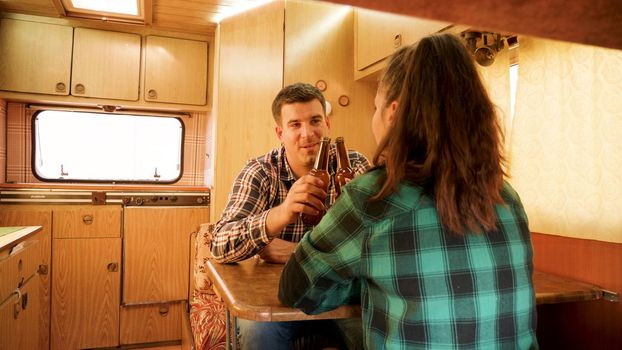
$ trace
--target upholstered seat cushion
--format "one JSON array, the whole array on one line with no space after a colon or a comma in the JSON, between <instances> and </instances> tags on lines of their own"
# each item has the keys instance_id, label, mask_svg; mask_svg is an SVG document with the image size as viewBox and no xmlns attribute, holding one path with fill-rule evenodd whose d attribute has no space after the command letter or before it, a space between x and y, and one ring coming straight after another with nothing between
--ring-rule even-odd
<instances>
[{"instance_id":1,"label":"upholstered seat cushion","mask_svg":"<svg viewBox=\"0 0 622 350\"><path fill-rule=\"evenodd\" d=\"M195 289L192 294L191 308L190 313L190 322L194 338L195 348L198 350L220 350L225 349L225 341L226 343L225 305L213 290L211 281L206 273L205 265L207 261L211 256L210 247L214 225L212 224L202 224L197 234L195 247L196 251L194 266Z\"/></svg>"}]
</instances>

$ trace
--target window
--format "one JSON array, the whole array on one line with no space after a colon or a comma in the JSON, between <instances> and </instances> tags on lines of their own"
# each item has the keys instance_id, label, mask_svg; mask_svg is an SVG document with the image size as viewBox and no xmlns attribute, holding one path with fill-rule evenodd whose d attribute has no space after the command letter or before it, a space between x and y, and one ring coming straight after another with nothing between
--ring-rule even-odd
<instances>
[{"instance_id":1,"label":"window","mask_svg":"<svg viewBox=\"0 0 622 350\"><path fill-rule=\"evenodd\" d=\"M184 130L181 119L172 117L108 114L83 112L45 110L36 113L33 118L33 171L36 177L44 181L128 182L173 183L181 178L183 141Z\"/></svg>"},{"instance_id":2,"label":"window","mask_svg":"<svg viewBox=\"0 0 622 350\"><path fill-rule=\"evenodd\" d=\"M113 21L133 23L145 23L145 15L144 0L60 0L66 12L67 16L72 17L78 17L94 19L100 19L108 21Z\"/></svg>"}]
</instances>

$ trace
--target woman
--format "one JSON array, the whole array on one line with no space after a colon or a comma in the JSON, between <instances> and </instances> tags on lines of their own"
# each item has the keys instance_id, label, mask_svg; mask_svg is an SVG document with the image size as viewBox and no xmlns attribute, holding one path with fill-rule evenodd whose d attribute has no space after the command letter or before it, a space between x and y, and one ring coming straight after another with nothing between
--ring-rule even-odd
<instances>
[{"instance_id":1,"label":"woman","mask_svg":"<svg viewBox=\"0 0 622 350\"><path fill-rule=\"evenodd\" d=\"M323 312L347 303L361 303L365 348L373 349L537 348L535 298L531 278L533 266L531 244L527 218L518 195L504 179L501 132L493 106L482 84L472 58L457 38L448 34L425 37L417 45L404 48L394 54L379 84L376 97L372 128L378 147L373 161L376 167L348 184L338 200L314 230L306 234L289 260L281 277L279 296L282 302L312 314Z\"/></svg>"}]
</instances>

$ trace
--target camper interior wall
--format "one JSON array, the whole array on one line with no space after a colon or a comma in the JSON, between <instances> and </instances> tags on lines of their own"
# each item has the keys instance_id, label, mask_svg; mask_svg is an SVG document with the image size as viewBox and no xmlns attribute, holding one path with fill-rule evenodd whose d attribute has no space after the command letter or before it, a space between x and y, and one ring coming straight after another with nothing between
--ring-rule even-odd
<instances>
[{"instance_id":1,"label":"camper interior wall","mask_svg":"<svg viewBox=\"0 0 622 350\"><path fill-rule=\"evenodd\" d=\"M0 99L0 183L6 183L6 156L7 158L6 123L7 105L6 100Z\"/></svg>"}]
</instances>

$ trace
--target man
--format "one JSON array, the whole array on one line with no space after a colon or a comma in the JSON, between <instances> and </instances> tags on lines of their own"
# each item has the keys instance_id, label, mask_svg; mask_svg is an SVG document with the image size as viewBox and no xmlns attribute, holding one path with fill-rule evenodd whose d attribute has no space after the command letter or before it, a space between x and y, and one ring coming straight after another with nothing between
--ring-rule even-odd
<instances>
[{"instance_id":1,"label":"man","mask_svg":"<svg viewBox=\"0 0 622 350\"><path fill-rule=\"evenodd\" d=\"M272 104L272 112L276 124L275 129L281 145L265 155L249 161L236 179L226 207L216 225L211 249L214 259L220 263L240 261L257 255L269 263L285 263L302 237L312 226L304 224L300 218L301 213L313 214L332 205L337 197L332 179L337 167L335 146L331 146L329 153L329 172L331 181L326 192L320 179L306 175L313 167L321 139L329 133L330 120L326 113L326 102L320 91L310 84L298 83L283 88L277 95ZM292 340L307 333L312 322L276 322L268 323L239 320L240 338L244 349L289 349ZM349 151L351 165L357 174L364 173L370 164L363 155L354 151ZM319 327L315 322L313 327Z\"/></svg>"}]
</instances>

